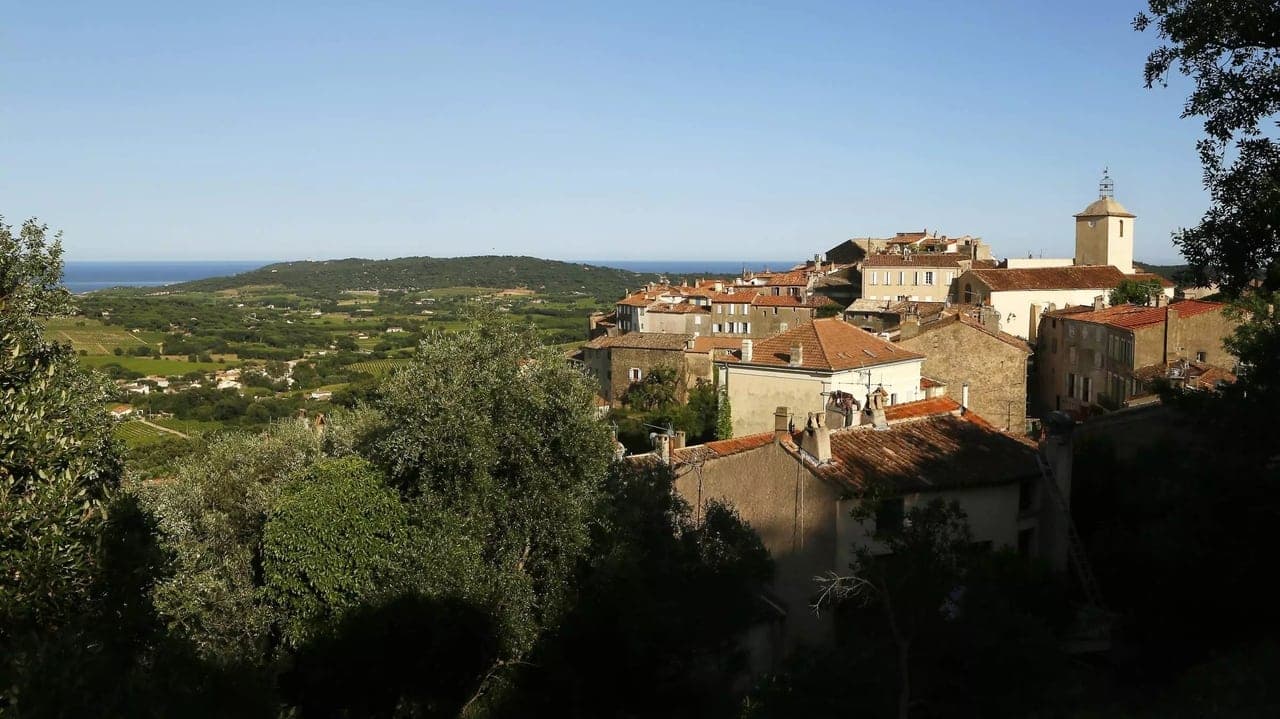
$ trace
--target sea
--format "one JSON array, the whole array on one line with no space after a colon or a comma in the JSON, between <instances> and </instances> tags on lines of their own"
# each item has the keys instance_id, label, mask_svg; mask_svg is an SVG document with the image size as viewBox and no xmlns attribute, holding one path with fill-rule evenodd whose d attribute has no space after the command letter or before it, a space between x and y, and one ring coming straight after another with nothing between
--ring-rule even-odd
<instances>
[{"instance_id":1,"label":"sea","mask_svg":"<svg viewBox=\"0 0 1280 719\"><path fill-rule=\"evenodd\" d=\"M628 270L644 273L664 273L682 275L702 273L713 274L736 274L742 272L744 268L750 271L776 270L785 270L797 265L797 259L772 261L752 260L579 260L583 263Z\"/></svg>"},{"instance_id":2,"label":"sea","mask_svg":"<svg viewBox=\"0 0 1280 719\"><path fill-rule=\"evenodd\" d=\"M159 286L200 279L238 274L273 263L264 261L66 261L64 267L64 284L71 292L78 294L115 287ZM674 275L707 274L736 274L745 268L753 271L786 269L796 265L796 260L759 261L753 260L578 260L583 263L629 270L644 273L666 273Z\"/></svg>"},{"instance_id":3,"label":"sea","mask_svg":"<svg viewBox=\"0 0 1280 719\"><path fill-rule=\"evenodd\" d=\"M78 294L115 287L157 286L213 277L232 275L251 270L271 263L260 261L69 261L64 262L63 284L73 293Z\"/></svg>"}]
</instances>

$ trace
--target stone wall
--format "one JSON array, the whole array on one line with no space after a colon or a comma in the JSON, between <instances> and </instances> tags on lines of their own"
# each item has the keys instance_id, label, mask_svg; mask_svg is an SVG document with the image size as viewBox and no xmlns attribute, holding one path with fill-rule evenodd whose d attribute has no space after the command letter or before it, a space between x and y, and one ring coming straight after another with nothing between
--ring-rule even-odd
<instances>
[{"instance_id":1,"label":"stone wall","mask_svg":"<svg viewBox=\"0 0 1280 719\"><path fill-rule=\"evenodd\" d=\"M970 407L979 415L1001 429L1017 434L1025 432L1027 392L1027 353L978 329L959 322L952 322L945 326L927 331L899 343L903 348L925 355L920 374L947 383L947 394L959 402L963 383L970 383Z\"/></svg>"}]
</instances>

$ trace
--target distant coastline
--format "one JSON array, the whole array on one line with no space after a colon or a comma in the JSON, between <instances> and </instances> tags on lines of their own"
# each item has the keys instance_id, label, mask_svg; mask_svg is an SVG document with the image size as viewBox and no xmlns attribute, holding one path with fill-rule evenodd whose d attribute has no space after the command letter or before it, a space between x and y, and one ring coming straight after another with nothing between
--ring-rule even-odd
<instances>
[{"instance_id":1,"label":"distant coastline","mask_svg":"<svg viewBox=\"0 0 1280 719\"><path fill-rule=\"evenodd\" d=\"M77 294L115 287L157 286L205 278L237 274L263 266L271 263L259 261L69 261L65 263L63 277L64 285L72 292Z\"/></svg>"}]
</instances>

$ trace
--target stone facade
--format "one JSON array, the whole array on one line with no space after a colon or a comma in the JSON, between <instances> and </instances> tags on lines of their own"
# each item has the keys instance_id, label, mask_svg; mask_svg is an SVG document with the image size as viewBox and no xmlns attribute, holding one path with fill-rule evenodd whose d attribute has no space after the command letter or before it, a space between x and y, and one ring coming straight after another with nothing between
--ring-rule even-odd
<instances>
[{"instance_id":1,"label":"stone facade","mask_svg":"<svg viewBox=\"0 0 1280 719\"><path fill-rule=\"evenodd\" d=\"M911 330L904 326L899 345L925 356L921 369L924 376L944 382L953 398L959 398L963 384L969 384L969 407L1000 429L1017 434L1025 433L1027 401L1027 369L1031 348L1024 342L1007 334L1002 335L983 328L965 318L953 316L936 322L919 326L919 334L908 338Z\"/></svg>"}]
</instances>

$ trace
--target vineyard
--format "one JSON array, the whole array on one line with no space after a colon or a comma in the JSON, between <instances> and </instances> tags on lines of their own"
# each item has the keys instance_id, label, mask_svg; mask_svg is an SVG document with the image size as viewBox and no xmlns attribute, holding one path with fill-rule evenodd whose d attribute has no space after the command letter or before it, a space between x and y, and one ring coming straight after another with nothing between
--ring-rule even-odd
<instances>
[{"instance_id":1,"label":"vineyard","mask_svg":"<svg viewBox=\"0 0 1280 719\"><path fill-rule=\"evenodd\" d=\"M354 363L347 366L352 370L369 374L375 377L383 377L390 374L395 369L406 365L411 360L405 359L382 359L380 360L371 360Z\"/></svg>"},{"instance_id":2,"label":"vineyard","mask_svg":"<svg viewBox=\"0 0 1280 719\"><path fill-rule=\"evenodd\" d=\"M117 423L113 430L114 436L125 443L130 448L151 444L167 437L175 436L135 420Z\"/></svg>"}]
</instances>

